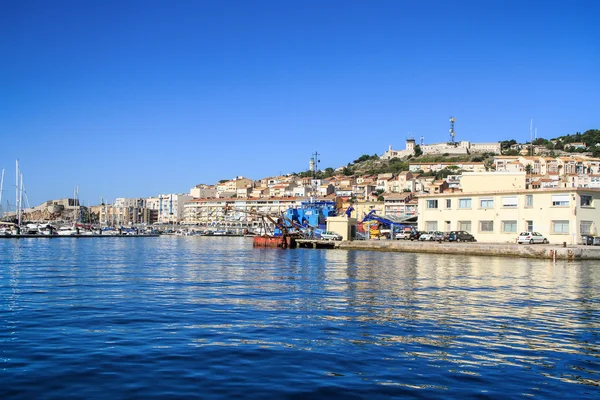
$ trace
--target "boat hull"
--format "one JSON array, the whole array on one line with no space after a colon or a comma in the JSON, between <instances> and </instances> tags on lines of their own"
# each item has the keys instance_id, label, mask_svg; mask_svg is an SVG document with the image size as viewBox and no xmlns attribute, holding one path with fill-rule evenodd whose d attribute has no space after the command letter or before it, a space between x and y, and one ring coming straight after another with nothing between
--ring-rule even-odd
<instances>
[{"instance_id":1,"label":"boat hull","mask_svg":"<svg viewBox=\"0 0 600 400\"><path fill-rule=\"evenodd\" d=\"M253 236L253 247L259 247L282 248L291 248L295 246L295 239L291 236L272 236L265 235L261 236Z\"/></svg>"}]
</instances>

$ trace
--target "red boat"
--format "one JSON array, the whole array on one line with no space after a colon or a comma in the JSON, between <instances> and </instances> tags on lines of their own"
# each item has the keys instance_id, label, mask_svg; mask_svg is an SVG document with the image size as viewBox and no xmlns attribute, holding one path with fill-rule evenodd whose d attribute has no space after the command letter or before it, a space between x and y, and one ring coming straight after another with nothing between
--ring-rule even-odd
<instances>
[{"instance_id":1,"label":"red boat","mask_svg":"<svg viewBox=\"0 0 600 400\"><path fill-rule=\"evenodd\" d=\"M264 247L281 248L286 249L295 247L295 237L291 235L277 236L264 235L262 236L253 236L253 247Z\"/></svg>"}]
</instances>

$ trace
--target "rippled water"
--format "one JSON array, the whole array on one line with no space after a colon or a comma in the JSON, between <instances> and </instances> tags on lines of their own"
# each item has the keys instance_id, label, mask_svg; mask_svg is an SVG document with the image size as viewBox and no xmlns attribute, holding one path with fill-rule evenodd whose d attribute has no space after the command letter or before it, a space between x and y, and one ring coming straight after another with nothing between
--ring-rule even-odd
<instances>
[{"instance_id":1,"label":"rippled water","mask_svg":"<svg viewBox=\"0 0 600 400\"><path fill-rule=\"evenodd\" d=\"M399 397L446 398L485 397L600 398L600 264L595 262L553 263L547 261L356 251L300 249L291 250L253 249L249 238L164 237L156 238L42 239L0 240L0 398L318 398L369 399Z\"/></svg>"}]
</instances>

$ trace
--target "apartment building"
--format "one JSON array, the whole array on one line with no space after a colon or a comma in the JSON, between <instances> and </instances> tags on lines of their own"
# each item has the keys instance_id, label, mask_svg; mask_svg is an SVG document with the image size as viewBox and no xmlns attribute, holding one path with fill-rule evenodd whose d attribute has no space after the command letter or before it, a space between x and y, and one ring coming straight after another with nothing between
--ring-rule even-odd
<instances>
[{"instance_id":1,"label":"apartment building","mask_svg":"<svg viewBox=\"0 0 600 400\"><path fill-rule=\"evenodd\" d=\"M493 179L488 176L489 185L479 184L480 189L453 193L430 194L419 197L418 204L418 230L463 230L471 232L482 242L515 242L520 231L538 231L547 237L551 243L562 243L575 244L580 243L581 235L588 234L596 235L600 220L600 214L596 208L600 206L600 189L578 188L563 188L530 190L520 187L510 188L502 184L493 189Z\"/></svg>"},{"instance_id":2,"label":"apartment building","mask_svg":"<svg viewBox=\"0 0 600 400\"><path fill-rule=\"evenodd\" d=\"M195 199L188 201L184 204L183 219L185 224L214 225L218 225L240 223L248 224L248 226L256 225L261 217L254 213L277 215L282 213L293 207L297 207L307 198L287 197L270 197L266 198L254 198L238 199L234 198L202 199Z\"/></svg>"},{"instance_id":3,"label":"apartment building","mask_svg":"<svg viewBox=\"0 0 600 400\"><path fill-rule=\"evenodd\" d=\"M194 198L192 196L185 194L162 194L156 197L146 199L146 208L153 211L157 214L156 218L158 223L179 223L183 221L184 213L184 203Z\"/></svg>"},{"instance_id":4,"label":"apartment building","mask_svg":"<svg viewBox=\"0 0 600 400\"><path fill-rule=\"evenodd\" d=\"M411 216L416 215L417 209L417 201L413 201L413 193L407 192L400 193L384 194L384 206L383 215L388 216L395 216L402 217L410 215Z\"/></svg>"}]
</instances>

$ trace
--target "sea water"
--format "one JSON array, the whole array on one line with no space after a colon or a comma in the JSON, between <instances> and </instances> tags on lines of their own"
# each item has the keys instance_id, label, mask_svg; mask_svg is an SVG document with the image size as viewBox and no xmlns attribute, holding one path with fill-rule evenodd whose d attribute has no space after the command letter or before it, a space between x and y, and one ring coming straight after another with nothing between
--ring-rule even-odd
<instances>
[{"instance_id":1,"label":"sea water","mask_svg":"<svg viewBox=\"0 0 600 400\"><path fill-rule=\"evenodd\" d=\"M542 398L600 398L600 265L596 262L573 262L361 251L303 249L253 249L251 237L189 237L0 239L0 398L75 398L290 398L294 399L463 398L533 397Z\"/></svg>"}]
</instances>

